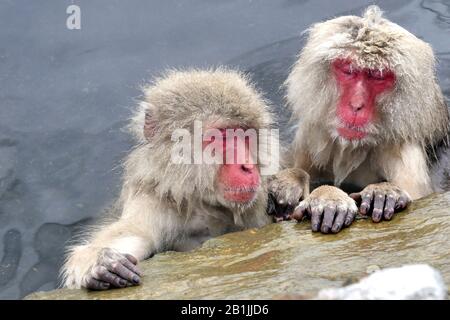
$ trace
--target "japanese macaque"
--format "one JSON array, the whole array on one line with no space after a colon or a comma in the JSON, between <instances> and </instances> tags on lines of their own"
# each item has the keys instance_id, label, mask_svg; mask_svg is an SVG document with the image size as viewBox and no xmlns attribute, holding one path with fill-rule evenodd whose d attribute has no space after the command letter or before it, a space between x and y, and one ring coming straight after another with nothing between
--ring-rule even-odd
<instances>
[{"instance_id":1,"label":"japanese macaque","mask_svg":"<svg viewBox=\"0 0 450 320\"><path fill-rule=\"evenodd\" d=\"M136 285L141 282L141 272L137 266L137 262L167 250L184 251L193 249L209 238L229 232L263 226L272 221L266 210L268 192L265 175L260 173L266 160L260 159L271 153L269 148L260 148L264 141L258 141L260 147L257 154L252 149L248 137L234 133L252 130L258 132L269 129L272 124L272 116L267 103L245 76L235 71L220 68L213 70L172 71L144 90L145 97L132 120L130 128L138 143L125 161L122 192L112 211L119 217L97 227L82 239L81 243L70 247L62 273L64 286L71 288L83 287L98 290ZM208 164L191 158L191 141L193 146L193 156L205 156L205 152L219 160ZM245 155L241 163L238 158L238 145L243 146ZM176 147L185 142L186 132L188 145L185 149ZM196 136L195 127L200 122L200 136ZM194 129L194 136L189 135ZM197 142L200 137L199 149Z\"/></svg>"},{"instance_id":2,"label":"japanese macaque","mask_svg":"<svg viewBox=\"0 0 450 320\"><path fill-rule=\"evenodd\" d=\"M287 168L276 176L269 187L278 206L278 219L293 218L300 220L310 216L313 231L338 233L343 227L350 225L358 212L362 215L371 216L374 222L392 219L394 213L403 210L413 200L440 190L439 181L433 181L431 169L439 159L440 149L448 143L449 116L446 104L435 74L435 58L431 47L401 27L383 18L381 10L375 6L370 6L362 17L354 16L344 16L313 25L309 31L309 38L285 83L287 101L292 110L296 133L286 159ZM313 191L309 194L305 192L304 181L295 178L294 172L302 169L310 175Z\"/></svg>"}]
</instances>

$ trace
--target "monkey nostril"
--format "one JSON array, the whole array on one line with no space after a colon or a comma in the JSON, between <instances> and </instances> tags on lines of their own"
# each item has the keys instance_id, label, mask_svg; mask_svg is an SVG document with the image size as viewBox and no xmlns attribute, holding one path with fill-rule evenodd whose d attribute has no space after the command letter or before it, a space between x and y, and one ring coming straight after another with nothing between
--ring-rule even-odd
<instances>
[{"instance_id":1,"label":"monkey nostril","mask_svg":"<svg viewBox=\"0 0 450 320\"><path fill-rule=\"evenodd\" d=\"M351 101L350 105L351 109L356 112L361 110L362 109L363 109L365 104L362 102L358 103L360 102L352 103Z\"/></svg>"},{"instance_id":2,"label":"monkey nostril","mask_svg":"<svg viewBox=\"0 0 450 320\"><path fill-rule=\"evenodd\" d=\"M241 170L245 172L250 173L254 170L254 164L242 164L241 166Z\"/></svg>"}]
</instances>

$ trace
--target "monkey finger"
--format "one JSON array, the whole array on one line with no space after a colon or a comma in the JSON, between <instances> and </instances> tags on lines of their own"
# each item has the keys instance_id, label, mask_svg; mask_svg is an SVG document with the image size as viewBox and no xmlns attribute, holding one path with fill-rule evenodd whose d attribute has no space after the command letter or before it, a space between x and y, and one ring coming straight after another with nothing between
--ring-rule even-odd
<instances>
[{"instance_id":1,"label":"monkey finger","mask_svg":"<svg viewBox=\"0 0 450 320\"><path fill-rule=\"evenodd\" d=\"M124 266L128 269L134 273L139 276L142 276L142 272L141 271L137 265L132 263L131 261L127 260L126 259L123 263Z\"/></svg>"},{"instance_id":2,"label":"monkey finger","mask_svg":"<svg viewBox=\"0 0 450 320\"><path fill-rule=\"evenodd\" d=\"M323 212L323 208L321 207L314 207L312 208L311 209L311 219L312 231L315 232L319 231L319 228L321 223Z\"/></svg>"},{"instance_id":3,"label":"monkey finger","mask_svg":"<svg viewBox=\"0 0 450 320\"><path fill-rule=\"evenodd\" d=\"M305 216L305 214L307 209L306 205L300 204L295 208L293 214L292 212L291 218L293 218L297 220L298 221L302 221Z\"/></svg>"},{"instance_id":4,"label":"monkey finger","mask_svg":"<svg viewBox=\"0 0 450 320\"><path fill-rule=\"evenodd\" d=\"M116 287L122 288L126 286L127 285L127 281L116 274L114 274L104 267L100 267L98 271L95 273L97 274L96 279L100 280L101 281L106 282Z\"/></svg>"},{"instance_id":5,"label":"monkey finger","mask_svg":"<svg viewBox=\"0 0 450 320\"><path fill-rule=\"evenodd\" d=\"M408 197L404 196L400 196L396 203L395 208L395 210L402 210L406 208L409 204L410 203L410 199Z\"/></svg>"},{"instance_id":6,"label":"monkey finger","mask_svg":"<svg viewBox=\"0 0 450 320\"><path fill-rule=\"evenodd\" d=\"M348 210L345 220L344 224L345 224L346 227L350 226L353 222L356 216L356 211L350 210Z\"/></svg>"},{"instance_id":7,"label":"monkey finger","mask_svg":"<svg viewBox=\"0 0 450 320\"><path fill-rule=\"evenodd\" d=\"M131 262L135 265L137 265L138 262L137 257L136 259L133 255L129 254L124 254L125 257Z\"/></svg>"},{"instance_id":8,"label":"monkey finger","mask_svg":"<svg viewBox=\"0 0 450 320\"><path fill-rule=\"evenodd\" d=\"M373 192L367 192L363 194L362 193L361 199L362 197L360 208L360 213L363 215L367 215L371 207L372 202L373 198Z\"/></svg>"},{"instance_id":9,"label":"monkey finger","mask_svg":"<svg viewBox=\"0 0 450 320\"><path fill-rule=\"evenodd\" d=\"M110 286L110 284L106 282L100 281L92 277L87 281L86 286L87 289L96 290L107 290Z\"/></svg>"},{"instance_id":10,"label":"monkey finger","mask_svg":"<svg viewBox=\"0 0 450 320\"><path fill-rule=\"evenodd\" d=\"M343 208L338 208L337 213L333 226L331 230L333 233L337 233L341 230L344 225L345 219L347 215L347 210Z\"/></svg>"},{"instance_id":11,"label":"monkey finger","mask_svg":"<svg viewBox=\"0 0 450 320\"><path fill-rule=\"evenodd\" d=\"M324 210L324 214L322 223L321 228L321 232L326 234L329 233L333 225L334 218L336 213L336 207L334 206L326 206Z\"/></svg>"},{"instance_id":12,"label":"monkey finger","mask_svg":"<svg viewBox=\"0 0 450 320\"><path fill-rule=\"evenodd\" d=\"M138 275L124 266L123 264L119 262L115 262L110 266L109 271L113 272L117 275L123 279L130 281L131 283L138 284L140 283L140 279L139 275Z\"/></svg>"},{"instance_id":13,"label":"monkey finger","mask_svg":"<svg viewBox=\"0 0 450 320\"><path fill-rule=\"evenodd\" d=\"M385 204L384 209L384 218L387 220L391 220L395 211L395 207L396 201L395 196L391 194L387 195Z\"/></svg>"},{"instance_id":14,"label":"monkey finger","mask_svg":"<svg viewBox=\"0 0 450 320\"><path fill-rule=\"evenodd\" d=\"M358 203L362 200L362 196L361 193L352 193L348 195L350 196L350 197Z\"/></svg>"},{"instance_id":15,"label":"monkey finger","mask_svg":"<svg viewBox=\"0 0 450 320\"><path fill-rule=\"evenodd\" d=\"M372 214L372 218L373 222L380 222L382 218L385 201L385 194L381 192L375 192L373 208Z\"/></svg>"}]
</instances>

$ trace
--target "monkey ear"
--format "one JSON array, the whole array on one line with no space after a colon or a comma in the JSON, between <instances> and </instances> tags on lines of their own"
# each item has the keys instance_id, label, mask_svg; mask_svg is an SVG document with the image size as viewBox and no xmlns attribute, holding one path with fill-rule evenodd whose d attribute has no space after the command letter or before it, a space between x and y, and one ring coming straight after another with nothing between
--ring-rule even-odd
<instances>
[{"instance_id":1,"label":"monkey ear","mask_svg":"<svg viewBox=\"0 0 450 320\"><path fill-rule=\"evenodd\" d=\"M147 109L145 112L145 119L144 126L143 130L144 136L147 140L152 140L150 139L154 136L156 129L156 122L153 117L151 111Z\"/></svg>"}]
</instances>

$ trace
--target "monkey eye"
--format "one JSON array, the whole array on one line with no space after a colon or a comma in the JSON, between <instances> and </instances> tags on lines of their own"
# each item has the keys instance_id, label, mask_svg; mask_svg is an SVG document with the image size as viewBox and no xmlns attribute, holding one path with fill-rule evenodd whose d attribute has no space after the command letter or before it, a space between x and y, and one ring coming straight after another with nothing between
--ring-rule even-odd
<instances>
[{"instance_id":1,"label":"monkey eye","mask_svg":"<svg viewBox=\"0 0 450 320\"><path fill-rule=\"evenodd\" d=\"M370 70L368 73L369 78L375 80L385 80L387 78L388 72L389 71L377 70Z\"/></svg>"},{"instance_id":2,"label":"monkey eye","mask_svg":"<svg viewBox=\"0 0 450 320\"><path fill-rule=\"evenodd\" d=\"M350 66L348 66L341 69L341 71L345 74L347 75L351 75L355 73L353 68Z\"/></svg>"},{"instance_id":3,"label":"monkey eye","mask_svg":"<svg viewBox=\"0 0 450 320\"><path fill-rule=\"evenodd\" d=\"M358 72L357 68L353 66L350 64L343 64L338 67L338 68L341 73L348 76L353 76Z\"/></svg>"},{"instance_id":4,"label":"monkey eye","mask_svg":"<svg viewBox=\"0 0 450 320\"><path fill-rule=\"evenodd\" d=\"M334 61L333 60L332 66L335 73L339 78L340 76L342 80L348 79L349 80L353 78L359 74L361 70L356 66L349 60L338 59Z\"/></svg>"}]
</instances>

